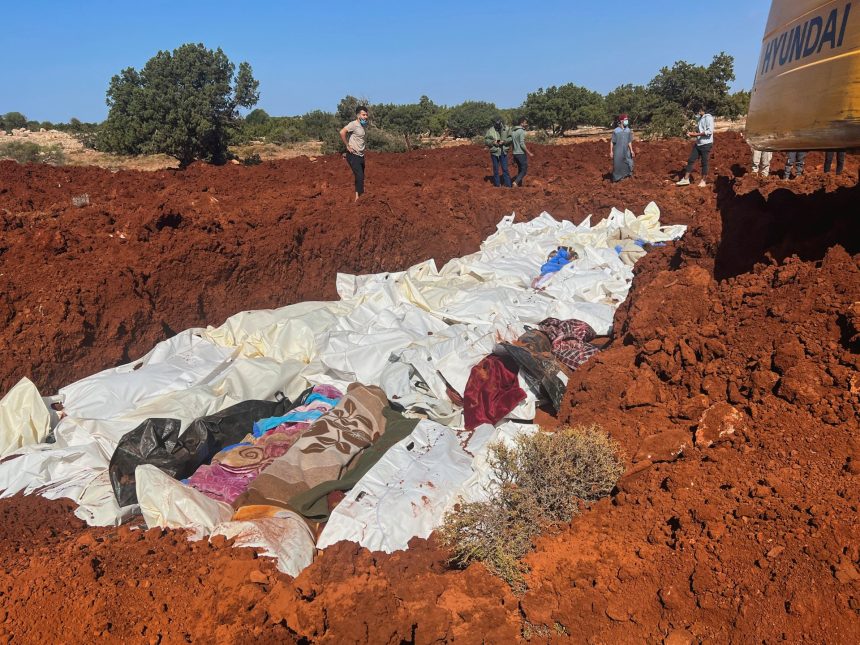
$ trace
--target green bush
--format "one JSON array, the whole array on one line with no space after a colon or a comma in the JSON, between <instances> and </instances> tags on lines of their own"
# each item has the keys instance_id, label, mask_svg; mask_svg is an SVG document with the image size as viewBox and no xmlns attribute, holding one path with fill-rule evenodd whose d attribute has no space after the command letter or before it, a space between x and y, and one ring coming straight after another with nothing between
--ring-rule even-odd
<instances>
[{"instance_id":1,"label":"green bush","mask_svg":"<svg viewBox=\"0 0 860 645\"><path fill-rule=\"evenodd\" d=\"M316 110L305 114L301 118L302 126L307 136L314 140L325 141L326 137L330 137L333 131L336 135L343 126L349 121L353 120L355 115L342 124L334 114L320 110Z\"/></svg>"},{"instance_id":2,"label":"green bush","mask_svg":"<svg viewBox=\"0 0 860 645\"><path fill-rule=\"evenodd\" d=\"M220 163L227 159L227 147L240 123L238 108L251 108L259 98L258 85L247 62L240 63L237 69L220 48L212 51L201 44L185 44L172 51L160 51L139 71L130 67L112 78L107 94L109 114L102 128L100 143L109 151L130 154L164 153L178 159L182 168L197 159Z\"/></svg>"},{"instance_id":3,"label":"green bush","mask_svg":"<svg viewBox=\"0 0 860 645\"><path fill-rule=\"evenodd\" d=\"M19 112L13 111L0 116L0 129L10 133L14 129L24 128L27 124L27 120L26 116Z\"/></svg>"},{"instance_id":4,"label":"green bush","mask_svg":"<svg viewBox=\"0 0 860 645\"><path fill-rule=\"evenodd\" d=\"M43 163L53 165L63 165L65 161L65 156L62 147L58 145L46 146L41 146L35 143L27 141L12 141L0 143L0 159L12 159L22 164L29 163Z\"/></svg>"},{"instance_id":5,"label":"green bush","mask_svg":"<svg viewBox=\"0 0 860 645\"><path fill-rule=\"evenodd\" d=\"M606 121L606 110L603 96L584 87L569 83L558 87L552 86L545 90L541 88L527 95L523 108L532 126L543 129L555 136L562 136L566 130L573 129L581 125L600 125Z\"/></svg>"},{"instance_id":6,"label":"green bush","mask_svg":"<svg viewBox=\"0 0 860 645\"><path fill-rule=\"evenodd\" d=\"M405 152L407 149L404 139L398 135L387 132L372 125L367 128L367 134L366 145L368 150L372 152ZM346 151L339 134L340 128L326 132L322 139L323 146L322 149L323 154L342 153Z\"/></svg>"},{"instance_id":7,"label":"green bush","mask_svg":"<svg viewBox=\"0 0 860 645\"><path fill-rule=\"evenodd\" d=\"M690 119L684 109L675 103L667 102L663 102L656 107L645 129L646 136L659 138L683 136L685 132L689 130L691 126Z\"/></svg>"},{"instance_id":8,"label":"green bush","mask_svg":"<svg viewBox=\"0 0 860 645\"><path fill-rule=\"evenodd\" d=\"M469 138L484 134L491 125L493 121L500 113L494 103L490 103L478 101L468 101L451 108L448 113L447 125L452 136L460 138Z\"/></svg>"},{"instance_id":9,"label":"green bush","mask_svg":"<svg viewBox=\"0 0 860 645\"><path fill-rule=\"evenodd\" d=\"M489 501L462 504L446 515L440 534L442 543L451 550L450 564L461 567L479 561L519 592L525 589L524 574L528 571L521 559L533 548L532 540L540 532L555 524L568 521L579 512L579 502L592 502L609 495L624 469L617 444L598 426L566 428L551 434L541 432L518 437L511 448L501 443L491 446L489 463L495 480Z\"/></svg>"}]
</instances>

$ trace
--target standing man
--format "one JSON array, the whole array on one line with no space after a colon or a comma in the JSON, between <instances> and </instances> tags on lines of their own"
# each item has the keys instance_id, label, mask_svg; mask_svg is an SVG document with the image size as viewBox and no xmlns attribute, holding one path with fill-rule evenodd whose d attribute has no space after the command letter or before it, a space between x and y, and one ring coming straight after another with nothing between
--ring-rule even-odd
<instances>
[{"instance_id":1,"label":"standing man","mask_svg":"<svg viewBox=\"0 0 860 645\"><path fill-rule=\"evenodd\" d=\"M518 168L518 173L513 182L513 186L521 186L528 169L528 156L534 156L527 148L525 143L526 129L528 125L526 116L520 116L517 121L517 126L513 128L512 137L512 150L513 156Z\"/></svg>"},{"instance_id":2,"label":"standing man","mask_svg":"<svg viewBox=\"0 0 860 645\"><path fill-rule=\"evenodd\" d=\"M788 179L794 177L798 177L803 175L807 151L792 151L788 153L783 176L784 179Z\"/></svg>"},{"instance_id":3,"label":"standing man","mask_svg":"<svg viewBox=\"0 0 860 645\"><path fill-rule=\"evenodd\" d=\"M753 174L760 174L763 178L767 178L769 176L770 164L772 160L773 153L771 152L759 150L751 147L753 153L751 170Z\"/></svg>"},{"instance_id":4,"label":"standing man","mask_svg":"<svg viewBox=\"0 0 860 645\"><path fill-rule=\"evenodd\" d=\"M675 184L679 186L690 185L690 174L697 159L701 159L702 176L698 184L699 187L706 187L705 177L708 173L709 156L713 145L714 121L713 116L705 111L704 103L699 103L697 111L698 117L696 131L687 132L686 135L696 139L688 159L684 177Z\"/></svg>"},{"instance_id":5,"label":"standing man","mask_svg":"<svg viewBox=\"0 0 860 645\"><path fill-rule=\"evenodd\" d=\"M355 110L356 118L340 130L340 136L346 148L346 159L355 177L355 201L357 201L364 191L366 128L368 121L368 111L366 106L360 105Z\"/></svg>"},{"instance_id":6,"label":"standing man","mask_svg":"<svg viewBox=\"0 0 860 645\"><path fill-rule=\"evenodd\" d=\"M843 171L844 167L846 153L845 150L836 151L830 150L825 152L825 156L823 170L825 174L829 173L831 168L834 157L836 157L836 167L835 171L836 175L841 175Z\"/></svg>"},{"instance_id":7,"label":"standing man","mask_svg":"<svg viewBox=\"0 0 860 645\"><path fill-rule=\"evenodd\" d=\"M621 114L618 118L618 125L614 130L610 142L610 157L613 161L612 181L617 182L633 175L634 156L634 152L632 147L633 135L632 131L629 127L629 120L627 114Z\"/></svg>"},{"instance_id":8,"label":"standing man","mask_svg":"<svg viewBox=\"0 0 860 645\"><path fill-rule=\"evenodd\" d=\"M493 182L496 187L500 187L499 172L499 167L501 167L502 173L502 178L506 187L511 187L511 180L508 169L508 147L512 141L512 137L510 131L504 127L501 117L496 117L493 126L488 129L485 136L485 142L490 151L493 168Z\"/></svg>"}]
</instances>

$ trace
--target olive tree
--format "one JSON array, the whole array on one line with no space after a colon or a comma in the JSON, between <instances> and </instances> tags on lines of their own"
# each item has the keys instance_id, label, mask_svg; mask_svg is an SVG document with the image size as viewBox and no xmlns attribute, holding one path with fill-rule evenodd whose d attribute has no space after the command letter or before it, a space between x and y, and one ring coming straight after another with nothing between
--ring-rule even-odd
<instances>
[{"instance_id":1,"label":"olive tree","mask_svg":"<svg viewBox=\"0 0 860 645\"><path fill-rule=\"evenodd\" d=\"M160 51L139 71L130 66L112 78L107 93L107 102L110 110L101 135L100 146L105 150L129 154L163 153L176 158L184 168L197 158L221 164L226 159L229 136L239 125L239 108L252 108L259 99L258 82L254 79L250 65L243 61L237 69L220 48L213 51L200 44L185 44L171 52Z\"/></svg>"}]
</instances>

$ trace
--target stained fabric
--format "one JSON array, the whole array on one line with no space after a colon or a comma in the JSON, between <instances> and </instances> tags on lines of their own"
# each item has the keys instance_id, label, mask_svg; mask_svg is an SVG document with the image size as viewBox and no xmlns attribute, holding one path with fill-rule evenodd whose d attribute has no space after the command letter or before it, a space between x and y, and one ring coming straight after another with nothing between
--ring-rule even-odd
<instances>
[{"instance_id":1,"label":"stained fabric","mask_svg":"<svg viewBox=\"0 0 860 645\"><path fill-rule=\"evenodd\" d=\"M598 351L597 347L588 342L596 336L594 329L583 321L572 319L562 321L556 318L547 318L539 324L540 330L546 334L552 344L552 352L556 358L569 368L573 370L579 367Z\"/></svg>"},{"instance_id":2,"label":"stained fabric","mask_svg":"<svg viewBox=\"0 0 860 645\"><path fill-rule=\"evenodd\" d=\"M470 430L484 423L495 425L509 414L527 396L520 386L517 375L518 371L517 363L509 357L489 355L472 368L465 390L463 399L465 427Z\"/></svg>"},{"instance_id":3,"label":"stained fabric","mask_svg":"<svg viewBox=\"0 0 860 645\"><path fill-rule=\"evenodd\" d=\"M351 469L339 479L324 482L292 498L289 502L289 507L308 519L319 522L327 521L331 510L332 493L341 492L340 498L344 497L342 492L351 490L356 484L385 454L394 445L411 434L419 420L407 418L387 406L382 412L385 419L385 431L378 441L364 450L356 460L355 467Z\"/></svg>"},{"instance_id":4,"label":"stained fabric","mask_svg":"<svg viewBox=\"0 0 860 645\"><path fill-rule=\"evenodd\" d=\"M323 482L339 478L352 466L357 455L378 440L385 433L385 418L382 413L388 402L384 391L377 387L354 383L349 386L347 393L338 405L311 426L288 452L265 468L244 494L234 501L235 508L248 504L269 504L288 508L290 499Z\"/></svg>"}]
</instances>

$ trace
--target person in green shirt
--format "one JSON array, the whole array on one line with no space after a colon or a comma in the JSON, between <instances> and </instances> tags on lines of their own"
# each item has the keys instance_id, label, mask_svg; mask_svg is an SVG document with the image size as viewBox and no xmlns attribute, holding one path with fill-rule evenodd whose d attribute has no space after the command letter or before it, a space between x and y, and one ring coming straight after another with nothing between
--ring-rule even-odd
<instances>
[{"instance_id":1,"label":"person in green shirt","mask_svg":"<svg viewBox=\"0 0 860 645\"><path fill-rule=\"evenodd\" d=\"M521 186L528 169L528 157L534 155L527 149L525 138L528 122L526 116L522 116L517 119L517 123L512 132L512 150L513 156L518 168L518 173L513 182L513 186Z\"/></svg>"},{"instance_id":2,"label":"person in green shirt","mask_svg":"<svg viewBox=\"0 0 860 645\"><path fill-rule=\"evenodd\" d=\"M508 152L512 139L510 130L504 127L501 117L496 117L494 123L487 131L485 135L485 142L490 151L493 168L493 182L496 187L500 186L499 170L501 167L502 175L502 179L506 187L511 187L511 180L508 169Z\"/></svg>"}]
</instances>

